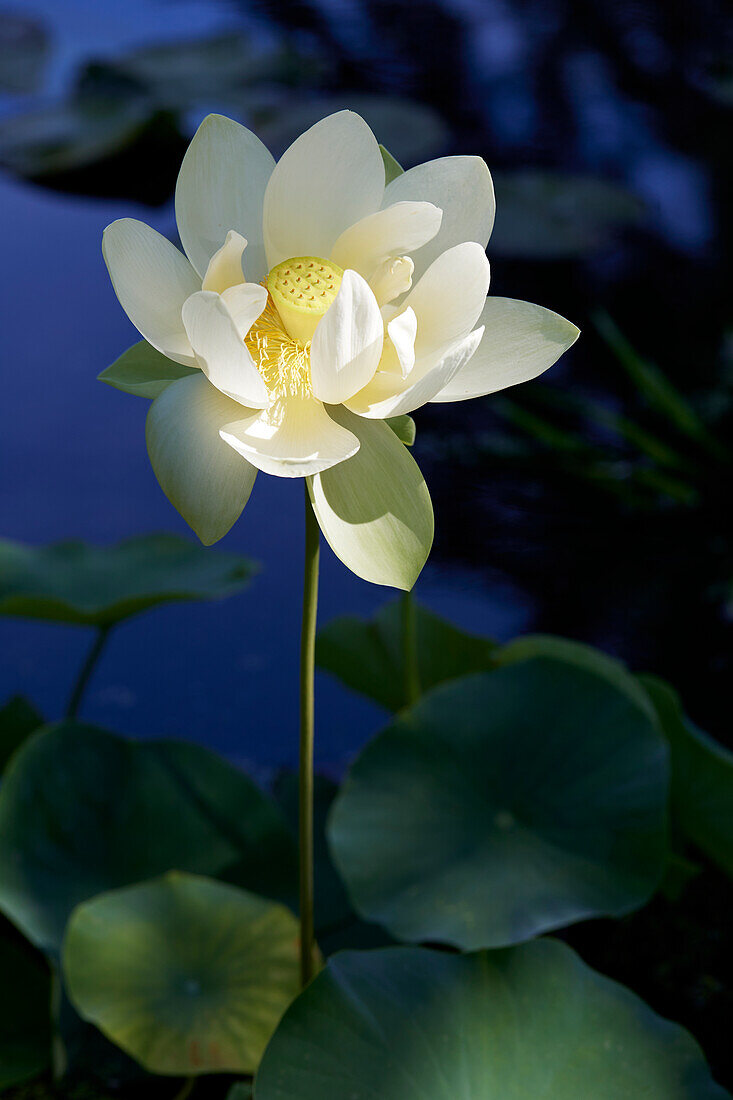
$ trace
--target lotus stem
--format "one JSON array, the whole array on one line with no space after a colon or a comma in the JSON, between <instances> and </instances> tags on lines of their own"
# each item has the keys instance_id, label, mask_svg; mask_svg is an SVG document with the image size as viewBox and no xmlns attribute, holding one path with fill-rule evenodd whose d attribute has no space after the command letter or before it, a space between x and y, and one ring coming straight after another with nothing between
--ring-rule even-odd
<instances>
[{"instance_id":1,"label":"lotus stem","mask_svg":"<svg viewBox=\"0 0 733 1100\"><path fill-rule=\"evenodd\" d=\"M65 719L72 719L76 717L88 684L101 655L111 631L111 625L98 627L94 640L85 660L80 669L72 690L65 714Z\"/></svg>"},{"instance_id":2,"label":"lotus stem","mask_svg":"<svg viewBox=\"0 0 733 1100\"><path fill-rule=\"evenodd\" d=\"M313 815L314 697L315 649L318 590L320 539L319 526L310 501L307 482L305 482L305 554L300 664L300 749L299 772L299 889L300 935L300 964L301 982L304 987L313 977L314 920Z\"/></svg>"}]
</instances>

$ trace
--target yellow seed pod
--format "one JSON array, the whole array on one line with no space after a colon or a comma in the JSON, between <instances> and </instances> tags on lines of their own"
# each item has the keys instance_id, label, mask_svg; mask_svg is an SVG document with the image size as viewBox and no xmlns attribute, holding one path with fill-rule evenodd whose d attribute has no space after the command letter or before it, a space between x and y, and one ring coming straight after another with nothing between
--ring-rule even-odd
<instances>
[{"instance_id":1,"label":"yellow seed pod","mask_svg":"<svg viewBox=\"0 0 733 1100\"><path fill-rule=\"evenodd\" d=\"M339 289L343 273L341 268L326 259L305 256L293 258L282 262L271 270L267 279L267 289L289 335L304 345L311 340L318 322L334 300Z\"/></svg>"}]
</instances>

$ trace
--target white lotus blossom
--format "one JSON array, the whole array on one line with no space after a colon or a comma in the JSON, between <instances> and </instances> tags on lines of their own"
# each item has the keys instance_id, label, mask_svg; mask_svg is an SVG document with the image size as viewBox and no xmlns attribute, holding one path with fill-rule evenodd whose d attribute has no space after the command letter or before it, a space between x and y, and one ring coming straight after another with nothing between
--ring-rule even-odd
<instances>
[{"instance_id":1,"label":"white lotus blossom","mask_svg":"<svg viewBox=\"0 0 733 1100\"><path fill-rule=\"evenodd\" d=\"M278 476L307 478L311 499L323 533L337 555L358 575L379 583L410 589L427 557L433 536L432 506L420 469L385 420L411 412L428 402L462 401L537 377L577 339L577 328L551 311L523 302L488 296L489 265L485 252L494 219L494 196L489 170L478 156L447 157L417 166L385 184L385 163L374 135L360 116L344 110L315 124L277 162L254 134L230 119L212 114L201 124L183 160L176 189L176 217L185 254L143 222L125 217L106 228L102 249L117 297L151 349L137 364L149 381L160 380L146 423L151 463L163 490L205 544L217 542L240 516L259 470ZM155 350L182 367L162 371Z\"/></svg>"}]
</instances>

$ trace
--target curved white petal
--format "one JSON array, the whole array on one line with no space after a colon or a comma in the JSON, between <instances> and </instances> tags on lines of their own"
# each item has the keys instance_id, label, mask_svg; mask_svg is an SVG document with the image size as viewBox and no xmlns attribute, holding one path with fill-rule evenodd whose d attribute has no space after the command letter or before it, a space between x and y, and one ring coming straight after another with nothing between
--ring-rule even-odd
<instances>
[{"instance_id":1,"label":"curved white petal","mask_svg":"<svg viewBox=\"0 0 733 1100\"><path fill-rule=\"evenodd\" d=\"M393 302L398 297L410 289L414 270L414 264L410 257L404 256L386 260L378 267L369 279L370 286L380 306Z\"/></svg>"},{"instance_id":2,"label":"curved white petal","mask_svg":"<svg viewBox=\"0 0 733 1100\"><path fill-rule=\"evenodd\" d=\"M211 257L203 281L202 290L220 293L229 288L245 282L242 265L242 257L248 241L235 230L231 230L227 233L225 241L221 248Z\"/></svg>"},{"instance_id":3,"label":"curved white petal","mask_svg":"<svg viewBox=\"0 0 733 1100\"><path fill-rule=\"evenodd\" d=\"M102 246L103 254L116 295L132 323L151 345L174 361L190 366L197 366L196 361L185 331L181 315L183 304L190 295L200 289L200 280L188 261L176 247L159 233L139 220L124 217L105 228Z\"/></svg>"},{"instance_id":4,"label":"curved white petal","mask_svg":"<svg viewBox=\"0 0 733 1100\"><path fill-rule=\"evenodd\" d=\"M383 206L405 200L420 200L432 202L444 212L440 230L436 236L413 255L417 280L438 255L455 245L467 241L476 241L483 249L487 245L493 226L495 211L495 201L492 180L487 166L479 156L457 156L437 159L415 167L395 178L386 188Z\"/></svg>"},{"instance_id":5,"label":"curved white petal","mask_svg":"<svg viewBox=\"0 0 733 1100\"><path fill-rule=\"evenodd\" d=\"M547 309L527 302L497 297L488 297L480 321L485 327L484 337L472 360L432 399L437 402L458 401L485 395L534 378L550 367L578 339L579 329L561 316Z\"/></svg>"},{"instance_id":6,"label":"curved white petal","mask_svg":"<svg viewBox=\"0 0 733 1100\"><path fill-rule=\"evenodd\" d=\"M453 247L440 255L431 265L404 300L404 306L414 308L418 324L415 350L419 369L434 365L450 347L474 329L485 303L489 284L489 264L482 247L471 241Z\"/></svg>"},{"instance_id":7,"label":"curved white petal","mask_svg":"<svg viewBox=\"0 0 733 1100\"><path fill-rule=\"evenodd\" d=\"M211 114L201 123L184 157L177 181L175 203L177 223L182 243L193 265L202 277L206 272L210 259L222 245L229 230L234 229L248 240L247 267L249 280L260 281L267 273L262 231L262 213L265 190L275 164L274 158L259 139L242 125L220 115Z\"/></svg>"},{"instance_id":8,"label":"curved white petal","mask_svg":"<svg viewBox=\"0 0 733 1100\"><path fill-rule=\"evenodd\" d=\"M187 299L182 312L185 328L201 369L214 386L229 397L250 408L266 408L270 403L267 388L246 347L223 297L212 292L200 291ZM251 284L244 284L261 293L256 296L255 317L261 313L266 301L266 290Z\"/></svg>"},{"instance_id":9,"label":"curved white petal","mask_svg":"<svg viewBox=\"0 0 733 1100\"><path fill-rule=\"evenodd\" d=\"M240 339L244 340L253 324L263 311L267 302L267 290L259 284L249 283L242 283L228 288L221 293L220 297L233 321Z\"/></svg>"},{"instance_id":10,"label":"curved white petal","mask_svg":"<svg viewBox=\"0 0 733 1100\"><path fill-rule=\"evenodd\" d=\"M310 359L311 384L315 397L328 404L340 404L365 386L375 374L382 353L383 339L383 321L374 295L362 276L348 269L344 274L336 298L317 325L311 344Z\"/></svg>"},{"instance_id":11,"label":"curved white petal","mask_svg":"<svg viewBox=\"0 0 733 1100\"><path fill-rule=\"evenodd\" d=\"M352 458L309 479L310 496L321 530L336 556L357 575L370 582L408 590L413 586L429 554L433 537L433 511L428 490L419 468L405 447L387 424L359 418L342 407L332 412L342 425L359 438L360 448Z\"/></svg>"},{"instance_id":12,"label":"curved white petal","mask_svg":"<svg viewBox=\"0 0 733 1100\"><path fill-rule=\"evenodd\" d=\"M164 493L205 545L211 545L225 535L240 515L250 495L257 470L222 441L219 434L220 426L237 413L238 406L222 394L199 373L171 384L152 402L146 422L146 438L151 464Z\"/></svg>"},{"instance_id":13,"label":"curved white petal","mask_svg":"<svg viewBox=\"0 0 733 1100\"><path fill-rule=\"evenodd\" d=\"M412 370L415 364L415 344L417 332L417 318L413 309L409 306L387 323L387 330L389 341L394 349L395 355L402 378L406 378Z\"/></svg>"},{"instance_id":14,"label":"curved white petal","mask_svg":"<svg viewBox=\"0 0 733 1100\"><path fill-rule=\"evenodd\" d=\"M282 156L271 176L264 199L264 237L269 267L292 257L313 255L327 258L340 234L349 226L379 209L384 191L384 166L378 144L366 122L353 112L341 111L318 122L298 138Z\"/></svg>"},{"instance_id":15,"label":"curved white petal","mask_svg":"<svg viewBox=\"0 0 733 1100\"><path fill-rule=\"evenodd\" d=\"M479 328L457 343L439 362L417 381L389 394L389 385L385 381L385 376L380 375L380 385L367 386L364 390L346 403L348 408L359 415L371 419L384 419L412 412L435 398L456 376L466 365L475 353L480 344L484 332L484 328Z\"/></svg>"},{"instance_id":16,"label":"curved white petal","mask_svg":"<svg viewBox=\"0 0 733 1100\"><path fill-rule=\"evenodd\" d=\"M267 473L285 477L301 477L322 471L353 456L359 448L359 438L335 421L320 402L312 398L291 397L278 402L276 406L257 415L232 421L223 426L220 433L222 439L255 466Z\"/></svg>"},{"instance_id":17,"label":"curved white petal","mask_svg":"<svg viewBox=\"0 0 733 1100\"><path fill-rule=\"evenodd\" d=\"M397 257L415 250L435 237L441 226L442 211L432 203L402 201L369 215L349 227L338 237L330 256L331 260L343 269L350 268L355 270L369 280L380 265L390 257Z\"/></svg>"}]
</instances>

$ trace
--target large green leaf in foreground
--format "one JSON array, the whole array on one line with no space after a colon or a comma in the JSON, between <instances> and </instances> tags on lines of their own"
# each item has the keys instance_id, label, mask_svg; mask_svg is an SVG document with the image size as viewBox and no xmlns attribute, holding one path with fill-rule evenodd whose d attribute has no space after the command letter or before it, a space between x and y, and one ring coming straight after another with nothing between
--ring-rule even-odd
<instances>
[{"instance_id":1,"label":"large green leaf in foreground","mask_svg":"<svg viewBox=\"0 0 733 1100\"><path fill-rule=\"evenodd\" d=\"M660 1018L628 990L591 970L566 946L550 939L507 950L461 957L417 948L389 948L371 952L345 952L337 955L289 1009L266 1052L255 1084L255 1100L491 1100L716 1100L728 1095L714 1083L695 1040L681 1028Z\"/></svg>"},{"instance_id":2,"label":"large green leaf in foreground","mask_svg":"<svg viewBox=\"0 0 733 1100\"><path fill-rule=\"evenodd\" d=\"M0 788L0 907L34 944L54 954L58 951L70 910L93 895L177 869L230 878L251 890L279 898L289 894L295 875L295 846L279 810L247 776L210 751L196 745L171 741L136 743L86 725L68 722L39 730L14 756Z\"/></svg>"},{"instance_id":3,"label":"large green leaf in foreground","mask_svg":"<svg viewBox=\"0 0 733 1100\"><path fill-rule=\"evenodd\" d=\"M667 745L646 711L602 677L560 661L536 659L442 685L400 716L360 754L330 814L329 837L334 857L358 913L381 924L400 940L450 943L465 949L504 946L587 917L627 913L647 900L661 876L666 855Z\"/></svg>"},{"instance_id":4,"label":"large green leaf in foreground","mask_svg":"<svg viewBox=\"0 0 733 1100\"><path fill-rule=\"evenodd\" d=\"M656 677L647 675L639 678L657 709L662 728L670 744L672 769L671 806L674 825L733 877L733 754L695 726L685 714L678 695L667 683Z\"/></svg>"},{"instance_id":5,"label":"large green leaf in foreground","mask_svg":"<svg viewBox=\"0 0 733 1100\"><path fill-rule=\"evenodd\" d=\"M164 878L104 894L79 906L71 916L64 947L64 970L70 997L79 1013L150 1071L158 1074L187 1075L215 1072L254 1073L273 1030L299 989L298 926L295 917L284 907L237 888L200 877L172 872Z\"/></svg>"},{"instance_id":6,"label":"large green leaf in foreground","mask_svg":"<svg viewBox=\"0 0 733 1100\"><path fill-rule=\"evenodd\" d=\"M399 710L408 703L404 630L403 603L399 600L384 604L370 620L347 616L335 619L319 631L315 657L319 666L336 676L350 688L369 697L389 710ZM487 668L497 644L491 640L466 633L414 602L414 641L416 648L419 689L424 692L444 681Z\"/></svg>"},{"instance_id":7,"label":"large green leaf in foreground","mask_svg":"<svg viewBox=\"0 0 733 1100\"><path fill-rule=\"evenodd\" d=\"M256 571L253 563L239 555L210 550L174 535L156 534L132 538L112 547L94 547L77 541L37 547L8 540L0 540L0 614L44 619L98 627L107 626L160 603L184 600L196 600L227 596L242 589Z\"/></svg>"}]
</instances>

